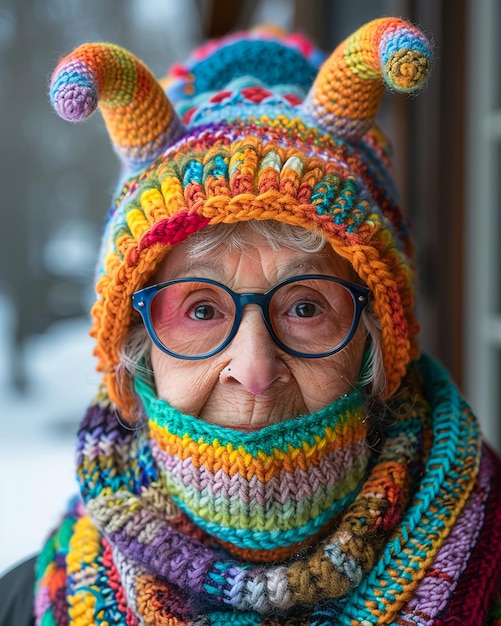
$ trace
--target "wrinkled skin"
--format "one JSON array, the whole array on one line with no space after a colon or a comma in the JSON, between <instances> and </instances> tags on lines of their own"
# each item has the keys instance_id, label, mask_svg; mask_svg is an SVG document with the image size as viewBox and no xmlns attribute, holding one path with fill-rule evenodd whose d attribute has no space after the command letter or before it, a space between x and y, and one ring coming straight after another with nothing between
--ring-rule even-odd
<instances>
[{"instance_id":1,"label":"wrinkled skin","mask_svg":"<svg viewBox=\"0 0 501 626\"><path fill-rule=\"evenodd\" d=\"M244 310L242 321L235 338L221 353L200 361L177 359L166 354L156 347L152 346L152 362L158 395L183 413L194 415L207 422L248 432L289 419L318 411L352 389L360 370L366 335L360 324L353 339L340 353L325 358L307 359L290 356L276 345L265 327L259 308L255 305L247 305ZM353 273L349 265L327 246L320 253L307 253L283 247L278 251L271 249L260 235L256 235L254 245L243 252L216 250L200 259L188 260L185 243L175 246L153 279L155 283L188 276L211 278L228 286L236 292L255 291L264 292L285 278L310 273L318 273L353 280Z\"/></svg>"}]
</instances>

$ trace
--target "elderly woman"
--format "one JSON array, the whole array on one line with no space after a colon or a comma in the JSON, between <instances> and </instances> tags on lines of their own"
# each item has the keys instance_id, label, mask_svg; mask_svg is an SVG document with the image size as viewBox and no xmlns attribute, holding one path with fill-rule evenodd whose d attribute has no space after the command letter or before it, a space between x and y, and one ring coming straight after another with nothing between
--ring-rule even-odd
<instances>
[{"instance_id":1,"label":"elderly woman","mask_svg":"<svg viewBox=\"0 0 501 626\"><path fill-rule=\"evenodd\" d=\"M37 559L36 624L211 625L500 624L501 517L499 459L481 443L477 421L441 367L418 351L414 306L412 244L394 193L386 142L374 123L385 85L409 93L424 86L431 62L430 46L421 32L403 20L384 18L361 27L324 62L306 39L266 30L239 34L201 48L160 85L142 63L123 49L107 44L83 45L58 64L51 83L54 108L63 118L77 122L99 106L124 168L106 225L98 269L93 334L104 384L79 430L77 464L80 495Z\"/></svg>"}]
</instances>

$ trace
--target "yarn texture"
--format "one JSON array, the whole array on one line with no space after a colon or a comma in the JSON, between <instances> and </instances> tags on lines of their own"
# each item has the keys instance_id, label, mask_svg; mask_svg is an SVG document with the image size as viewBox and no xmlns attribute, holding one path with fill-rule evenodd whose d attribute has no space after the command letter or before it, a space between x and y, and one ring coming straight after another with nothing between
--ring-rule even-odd
<instances>
[{"instance_id":1,"label":"yarn texture","mask_svg":"<svg viewBox=\"0 0 501 626\"><path fill-rule=\"evenodd\" d=\"M157 414L138 433L123 428L112 413L108 398L100 398L84 418L79 435L78 472L82 499L75 501L60 528L49 541L38 562L37 624L321 624L498 624L494 592L501 565L501 486L496 459L479 443L476 421L442 368L424 356L391 406L395 417L365 465L361 463L362 477L346 485L341 477L339 483L348 496L340 499L327 525L317 531L314 545L296 543L294 551L285 550L298 536L275 531L281 524L278 513L262 519L266 530L254 529L250 537L268 539L255 546L241 530L243 520L259 522L255 509L246 511L247 494L275 488L273 480L243 468L267 467L270 453L281 460L280 467L295 466L296 455L315 456L315 442L320 450L332 435L323 418L340 425L352 418L357 395L341 399L321 414L304 418L315 424L312 437L293 428L285 450L271 432L259 441L232 447L230 430L200 427L200 437L178 436L177 412ZM323 485L307 470L296 472L288 487L299 511L303 492L322 492ZM181 461L195 487L175 488ZM204 500L213 503L212 524L199 523ZM352 446L341 431L333 440L347 453ZM266 494L269 502L277 506L278 494ZM322 467L317 457L311 467Z\"/></svg>"}]
</instances>

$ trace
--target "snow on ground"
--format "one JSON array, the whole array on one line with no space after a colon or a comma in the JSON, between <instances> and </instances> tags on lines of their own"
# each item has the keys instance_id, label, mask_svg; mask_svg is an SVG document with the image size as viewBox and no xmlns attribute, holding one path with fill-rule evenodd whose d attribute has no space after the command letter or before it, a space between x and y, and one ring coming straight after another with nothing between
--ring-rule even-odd
<instances>
[{"instance_id":1,"label":"snow on ground","mask_svg":"<svg viewBox=\"0 0 501 626\"><path fill-rule=\"evenodd\" d=\"M93 343L88 334L89 321L85 319L55 324L45 335L31 338L26 345L26 360L30 386L25 396L18 393L9 385L9 354L7 338L11 328L12 313L5 298L0 294L0 575L13 564L38 551L50 530L56 525L69 497L76 492L74 469L75 434L78 424L97 388L99 378L95 371L95 362L92 356Z\"/></svg>"}]
</instances>

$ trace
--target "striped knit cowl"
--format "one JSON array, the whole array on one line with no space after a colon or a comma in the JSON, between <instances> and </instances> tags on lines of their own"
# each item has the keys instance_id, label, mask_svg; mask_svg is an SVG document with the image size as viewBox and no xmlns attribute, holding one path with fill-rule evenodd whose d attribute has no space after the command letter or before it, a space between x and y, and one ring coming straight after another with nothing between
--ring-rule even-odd
<instances>
[{"instance_id":1,"label":"striped knit cowl","mask_svg":"<svg viewBox=\"0 0 501 626\"><path fill-rule=\"evenodd\" d=\"M501 486L494 481L496 459L481 446L476 421L443 370L428 358L422 357L389 407L366 406L360 390L353 391L320 412L250 433L228 430L182 414L155 397L154 391L141 381L136 384L149 421L138 431L124 428L106 397L99 398L86 415L78 436L78 475L82 497L75 500L38 560L36 607L38 625L162 625L166 626L228 624L279 626L400 624L404 625L499 624L499 608L495 603L496 582L501 566Z\"/></svg>"}]
</instances>

